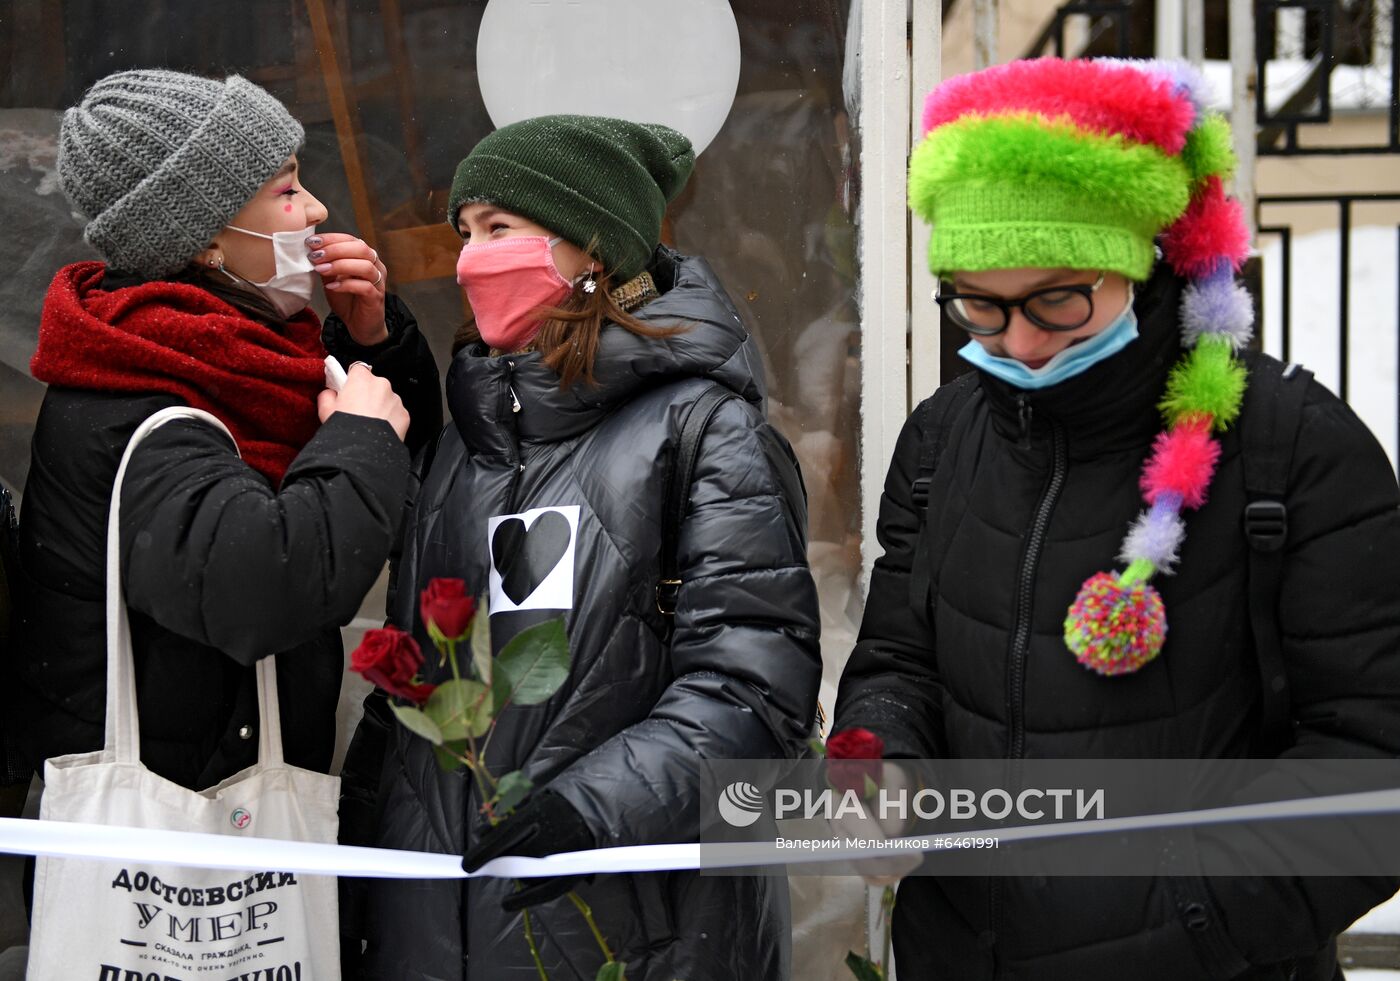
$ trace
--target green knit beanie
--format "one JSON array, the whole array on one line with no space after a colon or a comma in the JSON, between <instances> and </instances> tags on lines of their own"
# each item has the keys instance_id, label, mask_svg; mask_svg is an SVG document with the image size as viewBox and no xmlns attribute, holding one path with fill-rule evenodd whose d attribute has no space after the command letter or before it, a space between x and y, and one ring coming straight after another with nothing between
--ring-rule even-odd
<instances>
[{"instance_id":1,"label":"green knit beanie","mask_svg":"<svg viewBox=\"0 0 1400 981\"><path fill-rule=\"evenodd\" d=\"M485 201L537 223L584 250L591 247L605 268L623 282L642 272L659 242L665 208L684 186L694 166L694 151L686 136L660 124L640 124L614 118L572 115L552 115L532 118L503 127L484 138L458 166L450 191L448 221L456 231L458 211L465 204Z\"/></svg>"}]
</instances>

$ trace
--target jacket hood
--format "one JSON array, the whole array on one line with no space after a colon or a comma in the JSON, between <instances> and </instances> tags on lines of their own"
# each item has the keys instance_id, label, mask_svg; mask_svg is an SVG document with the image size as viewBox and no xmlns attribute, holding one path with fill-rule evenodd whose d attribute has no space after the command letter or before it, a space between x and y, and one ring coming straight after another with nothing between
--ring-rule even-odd
<instances>
[{"instance_id":1,"label":"jacket hood","mask_svg":"<svg viewBox=\"0 0 1400 981\"><path fill-rule=\"evenodd\" d=\"M513 441L554 442L583 433L618 406L646 390L685 379L704 378L720 383L762 410L766 399L762 363L758 348L708 263L703 258L682 256L664 247L656 250L650 270L662 295L635 311L636 318L652 326L684 328L671 337L653 339L637 336L616 325L604 326L594 367L595 385L581 381L561 391L557 373L542 363L540 352L490 356L485 345L477 343L458 352L449 369L446 385L448 408L466 446L478 453L506 453Z\"/></svg>"}]
</instances>

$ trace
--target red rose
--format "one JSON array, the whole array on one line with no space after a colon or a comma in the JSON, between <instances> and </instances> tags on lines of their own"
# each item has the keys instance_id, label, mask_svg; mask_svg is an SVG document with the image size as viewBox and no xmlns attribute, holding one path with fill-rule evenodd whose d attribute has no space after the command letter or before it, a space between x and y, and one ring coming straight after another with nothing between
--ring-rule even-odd
<instances>
[{"instance_id":1,"label":"red rose","mask_svg":"<svg viewBox=\"0 0 1400 981\"><path fill-rule=\"evenodd\" d=\"M360 643L352 653L351 668L384 691L418 704L425 703L435 686L415 683L414 679L423 663L423 656L417 643L410 635L394 627L367 630Z\"/></svg>"},{"instance_id":2,"label":"red rose","mask_svg":"<svg viewBox=\"0 0 1400 981\"><path fill-rule=\"evenodd\" d=\"M881 773L884 744L881 738L864 728L853 728L834 733L828 740L826 747L828 761L828 779L833 787L842 792L853 790L862 798L865 794L867 779L878 784Z\"/></svg>"},{"instance_id":3,"label":"red rose","mask_svg":"<svg viewBox=\"0 0 1400 981\"><path fill-rule=\"evenodd\" d=\"M475 599L466 594L465 581L457 578L433 578L420 595L420 614L425 625L432 624L443 638L454 641L461 639L467 634L476 609Z\"/></svg>"}]
</instances>

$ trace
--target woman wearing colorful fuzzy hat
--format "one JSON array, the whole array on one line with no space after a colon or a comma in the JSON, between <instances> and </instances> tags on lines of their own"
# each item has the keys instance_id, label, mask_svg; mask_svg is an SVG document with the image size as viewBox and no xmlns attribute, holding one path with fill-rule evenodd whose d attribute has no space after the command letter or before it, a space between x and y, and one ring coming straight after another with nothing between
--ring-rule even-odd
<instances>
[{"instance_id":1,"label":"woman wearing colorful fuzzy hat","mask_svg":"<svg viewBox=\"0 0 1400 981\"><path fill-rule=\"evenodd\" d=\"M1225 120L1206 110L1203 81L1187 67L1160 63L1045 59L1019 62L948 80L929 96L909 172L912 209L933 227L928 254L946 319L969 336L960 354L976 368L917 408L899 439L881 507L877 560L860 640L843 676L835 728L866 728L882 738L887 758L1365 757L1400 752L1400 494L1383 450L1349 408L1321 387L1245 350L1254 324L1251 297L1233 280L1250 244L1242 209L1223 192L1235 163ZM1338 978L1333 936L1395 889L1393 880L1309 879L1016 879L909 877L900 888L894 928L900 977L1174 978ZM1295 438L1264 445L1280 472L1279 499L1250 518L1287 516L1274 593L1250 598L1251 545L1243 529L1248 495L1240 431L1268 430L1289 398L1298 403Z\"/></svg>"}]
</instances>

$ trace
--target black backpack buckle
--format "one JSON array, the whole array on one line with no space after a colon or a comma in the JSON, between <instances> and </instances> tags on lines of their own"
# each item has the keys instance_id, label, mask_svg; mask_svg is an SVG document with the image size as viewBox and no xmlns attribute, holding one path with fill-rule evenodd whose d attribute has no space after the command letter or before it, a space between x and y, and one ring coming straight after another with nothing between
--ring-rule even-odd
<instances>
[{"instance_id":1,"label":"black backpack buckle","mask_svg":"<svg viewBox=\"0 0 1400 981\"><path fill-rule=\"evenodd\" d=\"M929 491L931 483L931 477L926 476L915 479L911 485L911 499L916 513L920 514L927 508L929 497Z\"/></svg>"},{"instance_id":2,"label":"black backpack buckle","mask_svg":"<svg viewBox=\"0 0 1400 981\"><path fill-rule=\"evenodd\" d=\"M664 615L671 616L675 615L679 592L682 581L678 579L666 579L659 582L656 588L656 604L659 612Z\"/></svg>"},{"instance_id":3,"label":"black backpack buckle","mask_svg":"<svg viewBox=\"0 0 1400 981\"><path fill-rule=\"evenodd\" d=\"M1244 513L1244 521L1245 533L1252 549L1266 553L1278 551L1283 547L1287 533L1287 510L1285 505L1278 501L1257 501L1247 504Z\"/></svg>"}]
</instances>

